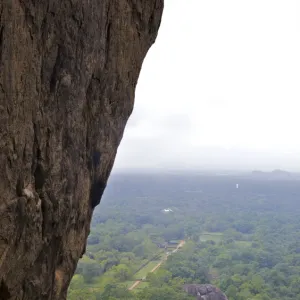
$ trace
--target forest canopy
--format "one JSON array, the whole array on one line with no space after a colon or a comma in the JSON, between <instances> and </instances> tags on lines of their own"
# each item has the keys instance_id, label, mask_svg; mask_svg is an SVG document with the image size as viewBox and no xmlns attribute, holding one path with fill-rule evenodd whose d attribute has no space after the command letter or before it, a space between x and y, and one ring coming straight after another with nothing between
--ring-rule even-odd
<instances>
[{"instance_id":1,"label":"forest canopy","mask_svg":"<svg viewBox=\"0 0 300 300\"><path fill-rule=\"evenodd\" d=\"M262 300L300 300L300 186L298 180L292 178L288 180L279 179L259 178L251 176L180 175L123 175L113 175L100 206L95 210L86 253L79 263L69 289L68 300L87 299L103 300L124 299L191 299L182 289L184 283L211 283L217 286L232 300L245 300L249 299ZM178 252L172 252L182 239L187 243ZM154 272L150 271L167 256L167 260ZM140 284L132 290L127 289L137 280L141 280Z\"/></svg>"}]
</instances>

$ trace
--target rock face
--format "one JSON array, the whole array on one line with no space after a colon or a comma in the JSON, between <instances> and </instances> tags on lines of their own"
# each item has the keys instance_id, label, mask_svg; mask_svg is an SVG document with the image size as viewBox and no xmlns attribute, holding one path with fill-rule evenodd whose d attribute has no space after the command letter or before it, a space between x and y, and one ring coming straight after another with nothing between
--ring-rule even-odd
<instances>
[{"instance_id":1,"label":"rock face","mask_svg":"<svg viewBox=\"0 0 300 300\"><path fill-rule=\"evenodd\" d=\"M227 298L219 289L212 285L208 284L187 284L185 285L184 286L184 290L190 295L195 296L197 300L228 300Z\"/></svg>"},{"instance_id":2,"label":"rock face","mask_svg":"<svg viewBox=\"0 0 300 300\"><path fill-rule=\"evenodd\" d=\"M0 300L13 299L31 300L40 299L65 299L67 288L79 258L84 253L93 209L99 202L111 170L124 128L133 108L135 88L143 60L149 48L155 40L159 28L163 7L163 0L1 0L0 4L0 214Z\"/></svg>"}]
</instances>

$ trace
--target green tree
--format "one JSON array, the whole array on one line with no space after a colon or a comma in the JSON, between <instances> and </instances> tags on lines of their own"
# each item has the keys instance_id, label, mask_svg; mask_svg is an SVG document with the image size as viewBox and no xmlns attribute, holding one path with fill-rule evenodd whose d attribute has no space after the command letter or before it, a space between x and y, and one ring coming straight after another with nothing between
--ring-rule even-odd
<instances>
[{"instance_id":1,"label":"green tree","mask_svg":"<svg viewBox=\"0 0 300 300\"><path fill-rule=\"evenodd\" d=\"M97 300L95 294L91 291L88 289L87 288L83 289L69 290L68 296L68 300Z\"/></svg>"},{"instance_id":2,"label":"green tree","mask_svg":"<svg viewBox=\"0 0 300 300\"><path fill-rule=\"evenodd\" d=\"M123 264L118 264L120 265L115 266L112 268L113 276L117 279L121 281L124 281L128 279L130 275L130 270L127 266Z\"/></svg>"},{"instance_id":3,"label":"green tree","mask_svg":"<svg viewBox=\"0 0 300 300\"><path fill-rule=\"evenodd\" d=\"M72 279L70 285L70 289L82 289L84 286L84 277L82 275L76 274L75 274Z\"/></svg>"},{"instance_id":4,"label":"green tree","mask_svg":"<svg viewBox=\"0 0 300 300\"><path fill-rule=\"evenodd\" d=\"M265 283L263 278L258 274L254 275L253 274L251 281L251 292L255 293L256 294L260 293L264 288Z\"/></svg>"},{"instance_id":5,"label":"green tree","mask_svg":"<svg viewBox=\"0 0 300 300\"><path fill-rule=\"evenodd\" d=\"M226 292L226 296L231 300L235 300L237 296L238 290L234 285L230 285L227 289Z\"/></svg>"}]
</instances>

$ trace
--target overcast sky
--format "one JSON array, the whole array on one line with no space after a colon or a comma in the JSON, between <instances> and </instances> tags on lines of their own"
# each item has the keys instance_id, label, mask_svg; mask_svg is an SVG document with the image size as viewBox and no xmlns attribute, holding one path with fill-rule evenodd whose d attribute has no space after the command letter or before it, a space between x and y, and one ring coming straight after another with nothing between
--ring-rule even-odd
<instances>
[{"instance_id":1,"label":"overcast sky","mask_svg":"<svg viewBox=\"0 0 300 300\"><path fill-rule=\"evenodd\" d=\"M233 169L264 169L283 168L291 170L300 170L300 7L299 0L165 0L165 10L157 41L146 57L136 91L135 108L128 124L116 158L115 169L127 168L174 169L228 168Z\"/></svg>"}]
</instances>

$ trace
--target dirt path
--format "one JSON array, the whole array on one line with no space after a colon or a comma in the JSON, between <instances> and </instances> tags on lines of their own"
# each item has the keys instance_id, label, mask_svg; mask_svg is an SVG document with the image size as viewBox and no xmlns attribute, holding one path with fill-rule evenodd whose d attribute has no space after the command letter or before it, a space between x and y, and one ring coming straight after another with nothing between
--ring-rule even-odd
<instances>
[{"instance_id":1,"label":"dirt path","mask_svg":"<svg viewBox=\"0 0 300 300\"><path fill-rule=\"evenodd\" d=\"M183 240L179 243L179 244L176 249L178 249L183 246L186 242Z\"/></svg>"},{"instance_id":2,"label":"dirt path","mask_svg":"<svg viewBox=\"0 0 300 300\"><path fill-rule=\"evenodd\" d=\"M169 255L166 255L150 272L148 273L152 273L154 272L161 266L164 261L166 261ZM128 290L132 290L138 286L142 281L140 280L136 280L138 281L135 281L133 285L128 288ZM172 250L176 252L177 252L179 248L181 248L185 243L185 242L183 239L178 245L175 250Z\"/></svg>"},{"instance_id":3,"label":"dirt path","mask_svg":"<svg viewBox=\"0 0 300 300\"><path fill-rule=\"evenodd\" d=\"M132 290L138 286L141 282L140 280L135 282L134 283L131 287L128 288L128 290Z\"/></svg>"},{"instance_id":4,"label":"dirt path","mask_svg":"<svg viewBox=\"0 0 300 300\"><path fill-rule=\"evenodd\" d=\"M150 272L151 273L152 273L160 267L163 261L162 261L156 265Z\"/></svg>"}]
</instances>

